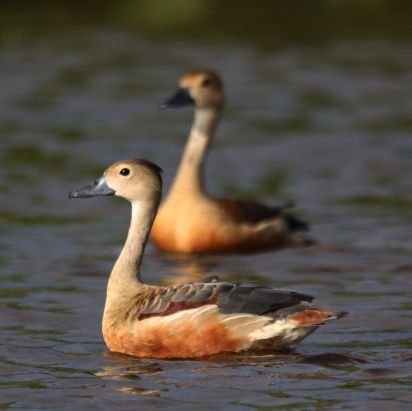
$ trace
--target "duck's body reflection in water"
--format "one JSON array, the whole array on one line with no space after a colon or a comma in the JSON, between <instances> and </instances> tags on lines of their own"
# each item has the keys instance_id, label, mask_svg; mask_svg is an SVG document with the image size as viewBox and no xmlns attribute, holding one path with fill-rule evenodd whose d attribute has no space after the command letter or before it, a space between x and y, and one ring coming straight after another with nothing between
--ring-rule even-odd
<instances>
[{"instance_id":1,"label":"duck's body reflection in water","mask_svg":"<svg viewBox=\"0 0 412 411\"><path fill-rule=\"evenodd\" d=\"M163 276L160 282L165 285L175 285L187 282L195 282L215 279L219 277L224 278L230 278L230 273L222 272L219 268L219 273L215 275L216 268L220 266L220 261L208 255L206 260L203 256L199 256L188 254L174 254L176 253L166 254L162 253L159 257L165 267L167 267L167 275Z\"/></svg>"},{"instance_id":2,"label":"duck's body reflection in water","mask_svg":"<svg viewBox=\"0 0 412 411\"><path fill-rule=\"evenodd\" d=\"M249 367L253 367L255 374L265 379L266 383L282 378L282 381L324 379L328 379L326 372L328 368L336 370L336 367L349 367L362 369L368 362L364 357L330 352L312 356L294 352L274 353L253 353L219 354L207 357L182 361L153 360L149 359L138 359L125 355L107 352L104 360L107 364L104 369L94 374L103 379L108 379L116 381L118 391L124 394L154 397L169 397L172 389L198 388L212 390L223 380L226 385L230 382L236 385L241 384L244 379L250 380L250 371ZM307 364L325 368L325 373L308 371ZM268 389L274 387L269 384Z\"/></svg>"}]
</instances>

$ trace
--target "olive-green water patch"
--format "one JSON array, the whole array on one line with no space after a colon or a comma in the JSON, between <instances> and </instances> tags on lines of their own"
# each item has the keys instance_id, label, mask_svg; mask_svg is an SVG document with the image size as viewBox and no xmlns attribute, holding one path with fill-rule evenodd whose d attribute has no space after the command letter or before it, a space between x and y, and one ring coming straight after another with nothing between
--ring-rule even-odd
<instances>
[{"instance_id":1,"label":"olive-green water patch","mask_svg":"<svg viewBox=\"0 0 412 411\"><path fill-rule=\"evenodd\" d=\"M0 224L7 224L27 226L31 226L42 225L55 226L66 225L76 223L83 223L90 222L96 218L92 216L82 217L73 217L54 215L47 214L41 215L25 215L9 210L0 211Z\"/></svg>"},{"instance_id":2,"label":"olive-green water patch","mask_svg":"<svg viewBox=\"0 0 412 411\"><path fill-rule=\"evenodd\" d=\"M398 196L394 196L373 194L362 194L359 195L343 198L338 201L342 203L359 207L369 207L381 208L389 210L398 211L412 211L412 199L407 198Z\"/></svg>"},{"instance_id":3,"label":"olive-green water patch","mask_svg":"<svg viewBox=\"0 0 412 411\"><path fill-rule=\"evenodd\" d=\"M27 145L10 148L3 153L3 163L7 165L25 165L23 166L33 165L42 170L55 170L60 171L65 168L69 161L68 156L60 153L51 153L44 150L37 146L31 145Z\"/></svg>"},{"instance_id":4,"label":"olive-green water patch","mask_svg":"<svg viewBox=\"0 0 412 411\"><path fill-rule=\"evenodd\" d=\"M226 191L228 194L246 198L252 198L256 197L269 196L273 197L281 195L282 192L287 182L287 175L285 172L277 170L272 170L260 176L252 187L248 188L243 188L231 185L226 186Z\"/></svg>"}]
</instances>

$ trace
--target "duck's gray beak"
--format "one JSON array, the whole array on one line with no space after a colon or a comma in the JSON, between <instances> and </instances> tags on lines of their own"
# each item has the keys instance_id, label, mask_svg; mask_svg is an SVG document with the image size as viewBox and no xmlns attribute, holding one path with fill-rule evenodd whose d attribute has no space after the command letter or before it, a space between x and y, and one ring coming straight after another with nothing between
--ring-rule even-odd
<instances>
[{"instance_id":1,"label":"duck's gray beak","mask_svg":"<svg viewBox=\"0 0 412 411\"><path fill-rule=\"evenodd\" d=\"M74 189L69 193L69 198L88 198L98 196L105 196L114 195L115 191L110 188L107 184L106 180L106 176L103 176L98 179L92 184L80 188Z\"/></svg>"},{"instance_id":2,"label":"duck's gray beak","mask_svg":"<svg viewBox=\"0 0 412 411\"><path fill-rule=\"evenodd\" d=\"M160 107L161 109L174 108L178 108L186 106L192 106L196 103L195 102L192 97L191 97L188 89L186 88L179 88L175 94L161 104Z\"/></svg>"}]
</instances>

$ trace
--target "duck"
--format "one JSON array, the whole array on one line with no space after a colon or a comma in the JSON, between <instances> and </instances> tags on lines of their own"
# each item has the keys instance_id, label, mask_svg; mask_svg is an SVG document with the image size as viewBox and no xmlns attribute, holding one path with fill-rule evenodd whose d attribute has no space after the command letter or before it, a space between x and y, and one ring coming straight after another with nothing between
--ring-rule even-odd
<instances>
[{"instance_id":1,"label":"duck","mask_svg":"<svg viewBox=\"0 0 412 411\"><path fill-rule=\"evenodd\" d=\"M341 312L335 313L327 309L311 308L312 297L302 293L259 285L222 281L217 277L210 277L202 280L171 285L151 285L141 281L140 269L144 251L160 200L162 188L161 169L156 165L144 159L130 159L113 163L95 182L71 191L69 197L75 199L103 196L119 196L131 202L131 221L126 240L109 276L102 322L102 332L105 343L110 351L137 357L167 359L199 358L216 354L255 350L283 350L296 344L326 322L343 317L347 313Z\"/></svg>"},{"instance_id":2,"label":"duck","mask_svg":"<svg viewBox=\"0 0 412 411\"><path fill-rule=\"evenodd\" d=\"M303 233L308 230L308 224L290 213L293 204L289 202L275 206L271 206L244 199L235 199L217 198L208 194L205 187L204 176L205 160L214 137L224 104L224 92L222 80L214 71L204 70L187 73L181 78L177 92L162 104L161 108L175 108L189 106L195 106L194 117L189 136L174 180L167 196L160 208L151 233L151 240L158 249L172 253L244 253L271 250L292 246L311 245L315 242Z\"/></svg>"}]
</instances>

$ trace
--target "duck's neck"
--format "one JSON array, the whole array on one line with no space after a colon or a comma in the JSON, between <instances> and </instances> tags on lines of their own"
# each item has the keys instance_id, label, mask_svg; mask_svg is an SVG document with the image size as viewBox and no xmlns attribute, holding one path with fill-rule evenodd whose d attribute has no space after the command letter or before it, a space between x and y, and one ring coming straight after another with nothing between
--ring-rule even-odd
<instances>
[{"instance_id":1,"label":"duck's neck","mask_svg":"<svg viewBox=\"0 0 412 411\"><path fill-rule=\"evenodd\" d=\"M196 108L194 118L189 137L185 147L184 151L170 194L185 193L189 192L194 193L204 193L203 175L205 159L209 146L212 142L217 124L219 120L221 109L213 108Z\"/></svg>"},{"instance_id":2,"label":"duck's neck","mask_svg":"<svg viewBox=\"0 0 412 411\"><path fill-rule=\"evenodd\" d=\"M113 302L123 297L135 292L142 286L140 279L140 267L146 242L158 207L159 197L154 199L140 202L132 202L132 212L131 221L126 241L122 250L113 268L108 281L107 293L106 308Z\"/></svg>"}]
</instances>

